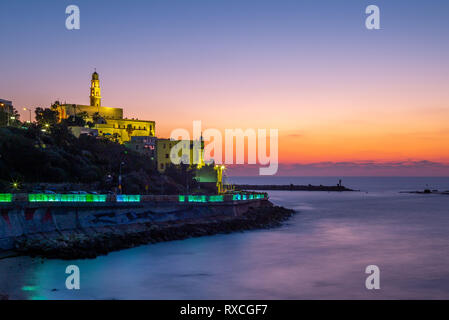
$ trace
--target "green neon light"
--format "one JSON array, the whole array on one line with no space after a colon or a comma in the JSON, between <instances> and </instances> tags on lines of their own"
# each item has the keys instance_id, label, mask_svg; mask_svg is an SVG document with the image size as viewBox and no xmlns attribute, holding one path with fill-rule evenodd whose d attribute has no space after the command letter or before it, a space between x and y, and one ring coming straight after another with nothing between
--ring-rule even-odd
<instances>
[{"instance_id":1,"label":"green neon light","mask_svg":"<svg viewBox=\"0 0 449 320\"><path fill-rule=\"evenodd\" d=\"M38 287L36 286L24 286L20 289L23 291L33 291L37 290Z\"/></svg>"},{"instance_id":2,"label":"green neon light","mask_svg":"<svg viewBox=\"0 0 449 320\"><path fill-rule=\"evenodd\" d=\"M234 194L232 198L233 201L246 200L263 199L265 198L265 195L263 194Z\"/></svg>"},{"instance_id":3,"label":"green neon light","mask_svg":"<svg viewBox=\"0 0 449 320\"><path fill-rule=\"evenodd\" d=\"M139 202L141 201L140 196L141 195L117 195L116 201L119 202Z\"/></svg>"},{"instance_id":4,"label":"green neon light","mask_svg":"<svg viewBox=\"0 0 449 320\"><path fill-rule=\"evenodd\" d=\"M8 193L10 194L0 194L0 202L12 202L12 194Z\"/></svg>"},{"instance_id":5,"label":"green neon light","mask_svg":"<svg viewBox=\"0 0 449 320\"><path fill-rule=\"evenodd\" d=\"M203 203L207 202L207 197L204 195L189 195L188 198L188 202L199 202Z\"/></svg>"},{"instance_id":6,"label":"green neon light","mask_svg":"<svg viewBox=\"0 0 449 320\"><path fill-rule=\"evenodd\" d=\"M209 196L209 202L223 202L224 200L224 199L223 195L215 195L213 196Z\"/></svg>"},{"instance_id":7,"label":"green neon light","mask_svg":"<svg viewBox=\"0 0 449 320\"><path fill-rule=\"evenodd\" d=\"M106 202L107 195L82 194L29 194L28 197L29 202Z\"/></svg>"},{"instance_id":8,"label":"green neon light","mask_svg":"<svg viewBox=\"0 0 449 320\"><path fill-rule=\"evenodd\" d=\"M185 202L185 198L187 198L183 195L179 195L179 202Z\"/></svg>"}]
</instances>

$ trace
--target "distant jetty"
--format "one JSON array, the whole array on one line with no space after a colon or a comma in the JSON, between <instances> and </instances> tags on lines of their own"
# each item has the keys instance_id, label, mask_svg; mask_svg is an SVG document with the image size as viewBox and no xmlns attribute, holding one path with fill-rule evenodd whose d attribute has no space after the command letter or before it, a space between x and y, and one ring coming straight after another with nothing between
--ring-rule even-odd
<instances>
[{"instance_id":1,"label":"distant jetty","mask_svg":"<svg viewBox=\"0 0 449 320\"><path fill-rule=\"evenodd\" d=\"M423 191L401 191L400 193L418 194L434 194L445 195L449 195L449 190L447 191L432 190L428 189L424 189Z\"/></svg>"},{"instance_id":2,"label":"distant jetty","mask_svg":"<svg viewBox=\"0 0 449 320\"><path fill-rule=\"evenodd\" d=\"M240 185L235 185L235 190L261 190L284 191L321 191L336 192L357 191L345 187L340 184L333 186L325 186L321 185L317 186L311 185L296 185L292 184L286 185L256 185L242 184Z\"/></svg>"}]
</instances>

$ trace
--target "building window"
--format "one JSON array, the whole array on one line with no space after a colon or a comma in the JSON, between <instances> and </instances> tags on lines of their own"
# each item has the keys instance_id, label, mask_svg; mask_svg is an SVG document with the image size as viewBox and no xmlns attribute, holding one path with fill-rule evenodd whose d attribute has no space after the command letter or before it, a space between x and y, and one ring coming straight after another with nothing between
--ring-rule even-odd
<instances>
[{"instance_id":1,"label":"building window","mask_svg":"<svg viewBox=\"0 0 449 320\"><path fill-rule=\"evenodd\" d=\"M161 163L160 166L161 169L164 169L164 164Z\"/></svg>"},{"instance_id":2,"label":"building window","mask_svg":"<svg viewBox=\"0 0 449 320\"><path fill-rule=\"evenodd\" d=\"M169 158L169 154L165 154L165 158L168 159Z\"/></svg>"}]
</instances>

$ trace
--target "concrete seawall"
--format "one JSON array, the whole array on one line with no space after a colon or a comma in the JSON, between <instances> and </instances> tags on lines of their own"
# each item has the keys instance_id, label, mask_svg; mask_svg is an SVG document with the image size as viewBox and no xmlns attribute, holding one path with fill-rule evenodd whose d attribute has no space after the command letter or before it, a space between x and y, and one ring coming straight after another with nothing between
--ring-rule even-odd
<instances>
[{"instance_id":1,"label":"concrete seawall","mask_svg":"<svg viewBox=\"0 0 449 320\"><path fill-rule=\"evenodd\" d=\"M238 216L244 214L251 208L256 208L267 202L267 198L246 200L201 203L203 202L181 202L174 198L159 196L140 202L115 202L83 203L73 202L69 203L61 202L37 202L17 201L0 204L0 251L13 249L17 238L30 237L45 237L52 234L68 235L77 230L94 230L100 228L145 223L171 221L179 221L217 216Z\"/></svg>"}]
</instances>

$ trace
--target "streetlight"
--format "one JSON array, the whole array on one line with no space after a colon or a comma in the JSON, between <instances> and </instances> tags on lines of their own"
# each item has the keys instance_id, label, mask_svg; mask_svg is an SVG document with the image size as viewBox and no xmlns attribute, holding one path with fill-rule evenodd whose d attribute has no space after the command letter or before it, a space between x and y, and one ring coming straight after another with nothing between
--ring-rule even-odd
<instances>
[{"instance_id":1,"label":"streetlight","mask_svg":"<svg viewBox=\"0 0 449 320\"><path fill-rule=\"evenodd\" d=\"M119 187L119 193L122 194L122 165L126 165L125 164L124 162L121 162L119 168L119 175L118 180L119 184L118 189Z\"/></svg>"},{"instance_id":2,"label":"streetlight","mask_svg":"<svg viewBox=\"0 0 449 320\"><path fill-rule=\"evenodd\" d=\"M223 185L223 173L226 168L224 165L215 165L215 168L214 168L217 172L217 183L216 183L218 195L219 194L223 193L224 190Z\"/></svg>"},{"instance_id":3,"label":"streetlight","mask_svg":"<svg viewBox=\"0 0 449 320\"><path fill-rule=\"evenodd\" d=\"M19 181L14 180L11 182L11 186L13 190L18 190L20 186Z\"/></svg>"},{"instance_id":4,"label":"streetlight","mask_svg":"<svg viewBox=\"0 0 449 320\"><path fill-rule=\"evenodd\" d=\"M33 111L29 108L23 108L24 111L29 111L29 123L31 123L31 111Z\"/></svg>"}]
</instances>

